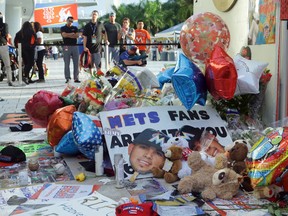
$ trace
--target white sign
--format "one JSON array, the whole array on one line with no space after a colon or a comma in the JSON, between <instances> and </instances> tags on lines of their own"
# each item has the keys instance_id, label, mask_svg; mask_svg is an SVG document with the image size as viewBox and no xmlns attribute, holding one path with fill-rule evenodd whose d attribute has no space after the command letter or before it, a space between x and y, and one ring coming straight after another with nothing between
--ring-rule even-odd
<instances>
[{"instance_id":1,"label":"white sign","mask_svg":"<svg viewBox=\"0 0 288 216\"><path fill-rule=\"evenodd\" d=\"M140 107L134 108L100 112L100 116L103 130L112 165L114 166L114 154L122 153L125 161L124 166L125 174L125 178L130 178L134 171L131 166L129 161L128 146L135 138L140 133L147 128L151 128L162 132L172 138L180 128L186 125L192 126L201 130L202 132L206 130L214 134L221 145L225 146L231 144L232 140L225 126L225 122L220 117L215 110L208 106L203 106L195 105L192 109L188 111L182 106L162 106Z\"/></svg>"}]
</instances>

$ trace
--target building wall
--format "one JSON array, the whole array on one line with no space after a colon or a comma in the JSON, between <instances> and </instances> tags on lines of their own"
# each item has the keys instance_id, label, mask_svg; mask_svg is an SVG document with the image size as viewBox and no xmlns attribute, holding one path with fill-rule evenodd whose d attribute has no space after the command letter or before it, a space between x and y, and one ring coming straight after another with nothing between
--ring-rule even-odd
<instances>
[{"instance_id":1,"label":"building wall","mask_svg":"<svg viewBox=\"0 0 288 216\"><path fill-rule=\"evenodd\" d=\"M194 0L194 14L205 12L210 12L219 15L224 21L228 27L230 32L231 41L227 53L233 58L240 50L242 46L247 45L247 37L249 29L248 15L249 1L245 0L238 0L233 8L229 12L224 12L218 11L214 5L212 0L205 0L197 1ZM252 59L258 61L265 62L269 63L268 68L272 72L272 77L266 92L264 104L263 119L267 125L276 120L277 87L277 73L278 69L277 64L278 61L277 56L277 38L276 40L276 44L262 45L252 45L250 46L252 53Z\"/></svg>"}]
</instances>

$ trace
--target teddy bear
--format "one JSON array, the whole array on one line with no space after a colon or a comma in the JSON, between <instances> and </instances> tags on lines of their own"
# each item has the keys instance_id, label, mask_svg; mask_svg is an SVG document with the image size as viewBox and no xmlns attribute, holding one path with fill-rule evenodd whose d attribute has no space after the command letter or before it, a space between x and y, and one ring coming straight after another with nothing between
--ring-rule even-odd
<instances>
[{"instance_id":1,"label":"teddy bear","mask_svg":"<svg viewBox=\"0 0 288 216\"><path fill-rule=\"evenodd\" d=\"M178 191L182 194L192 192L200 192L203 198L212 200L217 197L225 199L229 199L233 197L237 193L240 183L240 178L241 176L231 169L225 167L225 157L220 154L216 155L216 161L221 161L216 163L218 167L215 167L206 163L201 157L200 153L194 150L188 157L188 165L192 170L192 174L181 179L178 185ZM215 179L219 179L223 178L217 182Z\"/></svg>"},{"instance_id":2,"label":"teddy bear","mask_svg":"<svg viewBox=\"0 0 288 216\"><path fill-rule=\"evenodd\" d=\"M178 181L179 179L178 175L177 175L179 171L182 167L182 161L181 163L182 155L182 147L174 145L173 145L166 149L166 151L164 152L166 159L164 165L162 168L157 168L155 167L151 170L154 177L159 178L164 178L167 183L172 183Z\"/></svg>"},{"instance_id":3,"label":"teddy bear","mask_svg":"<svg viewBox=\"0 0 288 216\"><path fill-rule=\"evenodd\" d=\"M240 139L235 141L234 140L234 144L231 149L229 149L226 153L226 154L228 158L228 167L233 169L236 173L240 174L246 170L246 166L245 159L247 158L248 152L248 148L245 140Z\"/></svg>"},{"instance_id":4,"label":"teddy bear","mask_svg":"<svg viewBox=\"0 0 288 216\"><path fill-rule=\"evenodd\" d=\"M247 175L247 169L245 159L247 158L248 152L248 148L247 143L244 139L239 139L234 141L233 145L228 149L226 149L226 153L225 153L228 159L228 162L227 167L232 169L237 173L241 175L243 175L243 180L240 186L240 189L248 192L253 191L253 186L252 188L251 180Z\"/></svg>"}]
</instances>

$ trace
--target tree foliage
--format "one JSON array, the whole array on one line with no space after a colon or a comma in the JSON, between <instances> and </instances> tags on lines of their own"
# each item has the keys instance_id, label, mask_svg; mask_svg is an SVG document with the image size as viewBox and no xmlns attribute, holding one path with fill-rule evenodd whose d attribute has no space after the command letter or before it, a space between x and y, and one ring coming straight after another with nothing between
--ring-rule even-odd
<instances>
[{"instance_id":1,"label":"tree foliage","mask_svg":"<svg viewBox=\"0 0 288 216\"><path fill-rule=\"evenodd\" d=\"M127 4L121 4L118 8L113 4L112 9L116 14L116 21L121 24L124 17L128 17L130 20L130 27L136 28L137 20L143 20L144 24L145 24L144 28L148 30L152 35L156 34L158 32L183 22L193 14L193 0L169 0L165 3L161 3L160 0L140 0L139 3ZM100 18L104 21L108 21L109 13Z\"/></svg>"}]
</instances>

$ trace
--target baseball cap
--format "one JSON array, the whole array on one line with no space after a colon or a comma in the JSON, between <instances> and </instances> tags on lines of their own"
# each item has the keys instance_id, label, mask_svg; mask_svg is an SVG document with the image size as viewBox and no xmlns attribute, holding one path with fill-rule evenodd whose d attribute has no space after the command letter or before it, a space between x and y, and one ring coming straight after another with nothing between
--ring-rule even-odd
<instances>
[{"instance_id":1,"label":"baseball cap","mask_svg":"<svg viewBox=\"0 0 288 216\"><path fill-rule=\"evenodd\" d=\"M108 15L111 16L116 16L116 13L112 12Z\"/></svg>"},{"instance_id":2,"label":"baseball cap","mask_svg":"<svg viewBox=\"0 0 288 216\"><path fill-rule=\"evenodd\" d=\"M134 45L135 46L131 46L130 49L131 50L133 51L137 51L138 49L138 47Z\"/></svg>"},{"instance_id":3,"label":"baseball cap","mask_svg":"<svg viewBox=\"0 0 288 216\"><path fill-rule=\"evenodd\" d=\"M188 141L190 149L194 149L196 140L197 141L200 141L202 133L201 129L193 127L194 126L187 125L183 125L178 131L176 135L184 138Z\"/></svg>"},{"instance_id":4,"label":"baseball cap","mask_svg":"<svg viewBox=\"0 0 288 216\"><path fill-rule=\"evenodd\" d=\"M148 128L143 131L134 139L132 143L136 145L139 144L145 145L151 147L155 147L157 150L162 151L162 145L168 141L169 139L169 137L163 133L159 131L149 128Z\"/></svg>"},{"instance_id":5,"label":"baseball cap","mask_svg":"<svg viewBox=\"0 0 288 216\"><path fill-rule=\"evenodd\" d=\"M6 166L10 166L14 164L19 162L26 161L26 156L24 152L20 149L12 145L9 145L5 147L0 151L0 167Z\"/></svg>"}]
</instances>

